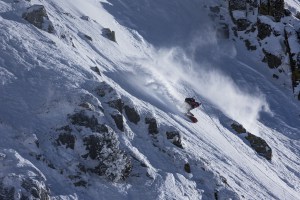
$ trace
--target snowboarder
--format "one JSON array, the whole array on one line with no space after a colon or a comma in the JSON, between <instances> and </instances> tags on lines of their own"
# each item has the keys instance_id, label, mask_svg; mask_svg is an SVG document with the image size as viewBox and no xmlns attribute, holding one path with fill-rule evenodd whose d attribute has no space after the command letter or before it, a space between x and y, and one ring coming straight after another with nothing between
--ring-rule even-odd
<instances>
[{"instance_id":1,"label":"snowboarder","mask_svg":"<svg viewBox=\"0 0 300 200\"><path fill-rule=\"evenodd\" d=\"M189 106L187 113L188 114L192 115L193 117L193 115L190 111L195 108L199 107L201 104L202 103L196 102L194 98L185 98L185 101Z\"/></svg>"},{"instance_id":2,"label":"snowboarder","mask_svg":"<svg viewBox=\"0 0 300 200\"><path fill-rule=\"evenodd\" d=\"M194 98L185 98L185 102L187 103L189 107L188 106L187 112L186 114L189 119L193 122L196 123L198 121L190 111L195 108L199 107L202 104L198 102L196 102Z\"/></svg>"}]
</instances>

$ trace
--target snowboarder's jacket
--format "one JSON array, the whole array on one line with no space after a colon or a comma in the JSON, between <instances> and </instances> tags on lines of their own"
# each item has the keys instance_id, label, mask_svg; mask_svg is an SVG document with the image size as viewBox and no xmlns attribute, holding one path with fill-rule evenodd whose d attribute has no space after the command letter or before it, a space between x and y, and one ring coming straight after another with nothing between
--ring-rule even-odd
<instances>
[{"instance_id":1,"label":"snowboarder's jacket","mask_svg":"<svg viewBox=\"0 0 300 200\"><path fill-rule=\"evenodd\" d=\"M185 101L187 103L191 106L191 109L193 109L200 106L202 104L198 102L196 102L194 98L186 98Z\"/></svg>"}]
</instances>

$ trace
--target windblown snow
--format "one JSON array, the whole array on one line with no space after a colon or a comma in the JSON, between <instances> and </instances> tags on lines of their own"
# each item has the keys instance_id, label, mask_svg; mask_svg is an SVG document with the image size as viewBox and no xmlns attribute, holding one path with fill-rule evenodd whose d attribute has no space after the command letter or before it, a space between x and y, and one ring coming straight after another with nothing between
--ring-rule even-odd
<instances>
[{"instance_id":1,"label":"windblown snow","mask_svg":"<svg viewBox=\"0 0 300 200\"><path fill-rule=\"evenodd\" d=\"M227 5L227 1L177 0L170 1L146 0L43 0L0 0L0 199L21 199L24 195L47 199L192 199L278 199L295 200L300 199L300 105L289 86L273 79L270 71L255 52L249 52L242 42L218 38L213 22L209 16L209 6ZM247 139L236 134L230 125L235 121L240 123L251 133L264 139L272 149L272 160L267 160L252 149ZM54 34L39 29L21 17L29 6L43 5L54 28ZM202 103L201 107L192 111L199 123L191 123L185 116L186 109L184 101L185 97L193 97ZM112 106L110 101L122 98L122 105L135 108L139 116L138 123L133 122L120 111L117 103ZM87 153L93 146L85 146L90 137L99 134L105 143L95 156ZM170 131L180 132L182 147L175 146L167 136ZM60 138L58 132L70 133L75 133L73 146ZM300 11L299 1L286 0L286 5L293 12ZM101 167L93 171L92 166L104 156L105 175L100 175ZM148 133L149 118L156 119L157 133ZM127 168L127 157L131 162L131 172L124 179L120 176ZM115 33L116 42L110 40L104 31L108 28ZM113 117L121 113L123 121L123 130ZM93 119L93 127L78 120L78 116L87 120ZM75 115L85 107L84 115ZM106 124L108 129L103 128L102 124Z\"/></svg>"}]
</instances>

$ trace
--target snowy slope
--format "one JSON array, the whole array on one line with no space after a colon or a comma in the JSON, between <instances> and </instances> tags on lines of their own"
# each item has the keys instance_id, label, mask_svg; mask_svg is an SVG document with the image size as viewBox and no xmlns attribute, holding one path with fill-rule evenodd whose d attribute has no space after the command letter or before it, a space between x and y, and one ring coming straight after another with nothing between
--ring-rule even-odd
<instances>
[{"instance_id":1,"label":"snowy slope","mask_svg":"<svg viewBox=\"0 0 300 200\"><path fill-rule=\"evenodd\" d=\"M23 191L21 181L31 177L43 192L49 189L52 199L215 199L300 199L300 142L300 109L299 102L294 98L290 87L282 85L271 77L271 73L255 52L248 52L241 41L217 40L213 22L208 18L209 6L223 4L225 13L226 2L217 0L208 2L197 0L188 1L108 0L98 1L94 0L36 1L21 1L0 0L0 135L0 177L1 199L5 193L3 188L11 186ZM57 130L67 125L72 115L82 109L79 105L86 101L92 105L86 113L96 116L98 121L109 126L120 143L119 147L131 158L132 170L128 178L114 182L88 171L79 173L77 164L81 162L81 152L87 151L79 138L90 134L91 129L77 125L71 127L76 133L75 150L53 145L58 137ZM266 160L251 149L247 141L236 135L230 126L233 120L239 122L249 131L267 141L273 152L272 161ZM54 35L38 29L23 19L22 14L29 5L43 4L55 29ZM141 118L137 125L124 116L124 132L118 128L111 117L116 111L107 104L117 97L137 110ZM196 96L204 105L193 112L200 122L192 124L184 116L185 109L183 101L186 96ZM167 139L166 132L174 130L180 132L183 148L178 148ZM150 135L144 120L148 117L156 118L159 134ZM102 87L104 81L113 92L103 97L97 96L97 88ZM103 27L115 31L117 42L110 41L102 34ZM299 9L299 1L286 1L294 13ZM101 75L90 69L95 66L99 68ZM190 174L183 167L188 163L190 167ZM76 185L81 179L85 185ZM15 194L14 199L21 198ZM94 164L89 159L88 164Z\"/></svg>"}]
</instances>

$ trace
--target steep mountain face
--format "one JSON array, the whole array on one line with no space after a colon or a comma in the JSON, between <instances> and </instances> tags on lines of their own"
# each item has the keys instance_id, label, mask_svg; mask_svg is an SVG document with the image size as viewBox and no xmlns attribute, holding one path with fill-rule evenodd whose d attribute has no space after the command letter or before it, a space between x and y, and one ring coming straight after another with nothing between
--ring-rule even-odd
<instances>
[{"instance_id":1,"label":"steep mountain face","mask_svg":"<svg viewBox=\"0 0 300 200\"><path fill-rule=\"evenodd\" d=\"M233 28L234 35L244 41L248 50L253 51L258 51L260 55L264 55L262 61L267 63L267 64L274 72L273 77L276 79L280 79L283 74L290 71L292 75L288 74L291 78L293 92L297 96L299 100L300 94L298 86L300 80L299 71L300 73L299 54L299 20L296 14L287 9L285 9L283 0L275 0L273 1L229 1L229 10L232 20L235 25Z\"/></svg>"},{"instance_id":2,"label":"steep mountain face","mask_svg":"<svg viewBox=\"0 0 300 200\"><path fill-rule=\"evenodd\" d=\"M230 0L224 1L218 0L210 1L192 0L185 2L178 0L169 1L141 0L68 0L62 1L14 0L0 0L0 168L0 199L221 199L299 199L300 193L300 129L300 105L299 22L300 2L291 0L242 1ZM192 123L185 115L188 108L183 99L193 96L203 105L192 111L199 123Z\"/></svg>"}]
</instances>

